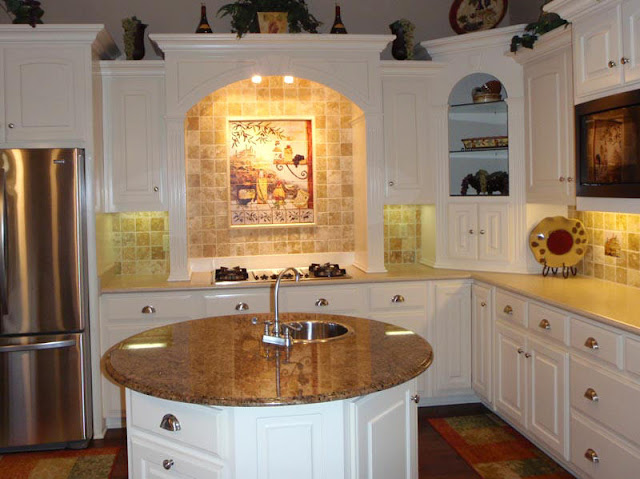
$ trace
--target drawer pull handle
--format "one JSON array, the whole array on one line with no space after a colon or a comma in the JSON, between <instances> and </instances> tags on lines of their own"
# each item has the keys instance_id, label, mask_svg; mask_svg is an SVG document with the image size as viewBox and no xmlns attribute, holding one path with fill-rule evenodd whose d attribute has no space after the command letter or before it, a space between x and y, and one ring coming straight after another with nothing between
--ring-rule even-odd
<instances>
[{"instance_id":1,"label":"drawer pull handle","mask_svg":"<svg viewBox=\"0 0 640 479\"><path fill-rule=\"evenodd\" d=\"M170 414L166 414L162 419L160 424L160 428L164 429L171 432L176 432L181 430L181 425L178 419L174 415Z\"/></svg>"},{"instance_id":2,"label":"drawer pull handle","mask_svg":"<svg viewBox=\"0 0 640 479\"><path fill-rule=\"evenodd\" d=\"M510 315L514 314L513 313L513 309L510 305L506 305L503 310L504 313Z\"/></svg>"},{"instance_id":3,"label":"drawer pull handle","mask_svg":"<svg viewBox=\"0 0 640 479\"><path fill-rule=\"evenodd\" d=\"M235 310L240 311L244 311L249 310L249 306L247 303L241 302L237 304L236 303Z\"/></svg>"},{"instance_id":4,"label":"drawer pull handle","mask_svg":"<svg viewBox=\"0 0 640 479\"><path fill-rule=\"evenodd\" d=\"M315 306L318 307L325 307L329 305L329 301L324 298L320 298L315 302Z\"/></svg>"},{"instance_id":5,"label":"drawer pull handle","mask_svg":"<svg viewBox=\"0 0 640 479\"><path fill-rule=\"evenodd\" d=\"M522 354L524 353L524 349L522 348L518 348L517 350L518 354Z\"/></svg>"},{"instance_id":6,"label":"drawer pull handle","mask_svg":"<svg viewBox=\"0 0 640 479\"><path fill-rule=\"evenodd\" d=\"M599 458L597 454L593 449L589 448L585 453L584 455L590 462L595 463L599 463Z\"/></svg>"},{"instance_id":7,"label":"drawer pull handle","mask_svg":"<svg viewBox=\"0 0 640 479\"><path fill-rule=\"evenodd\" d=\"M596 339L592 337L588 337L584 344L584 346L593 350L597 350L599 349L599 345Z\"/></svg>"},{"instance_id":8,"label":"drawer pull handle","mask_svg":"<svg viewBox=\"0 0 640 479\"><path fill-rule=\"evenodd\" d=\"M551 328L550 322L546 319L542 319L539 324L539 327L542 329L546 330L550 330Z\"/></svg>"},{"instance_id":9,"label":"drawer pull handle","mask_svg":"<svg viewBox=\"0 0 640 479\"><path fill-rule=\"evenodd\" d=\"M143 307L141 311L144 314L151 314L156 313L156 309L154 306L150 305L147 305Z\"/></svg>"},{"instance_id":10,"label":"drawer pull handle","mask_svg":"<svg viewBox=\"0 0 640 479\"><path fill-rule=\"evenodd\" d=\"M174 463L175 462L171 459L165 459L164 461L163 459L162 465L165 470L169 470L173 467Z\"/></svg>"},{"instance_id":11,"label":"drawer pull handle","mask_svg":"<svg viewBox=\"0 0 640 479\"><path fill-rule=\"evenodd\" d=\"M410 400L417 404L420 402L420 396L417 394L410 396Z\"/></svg>"},{"instance_id":12,"label":"drawer pull handle","mask_svg":"<svg viewBox=\"0 0 640 479\"><path fill-rule=\"evenodd\" d=\"M391 300L392 303L401 303L405 302L405 298L401 295L394 295Z\"/></svg>"},{"instance_id":13,"label":"drawer pull handle","mask_svg":"<svg viewBox=\"0 0 640 479\"><path fill-rule=\"evenodd\" d=\"M588 388L584 393L584 397L593 402L597 402L599 401L599 397L596 391L592 388Z\"/></svg>"}]
</instances>

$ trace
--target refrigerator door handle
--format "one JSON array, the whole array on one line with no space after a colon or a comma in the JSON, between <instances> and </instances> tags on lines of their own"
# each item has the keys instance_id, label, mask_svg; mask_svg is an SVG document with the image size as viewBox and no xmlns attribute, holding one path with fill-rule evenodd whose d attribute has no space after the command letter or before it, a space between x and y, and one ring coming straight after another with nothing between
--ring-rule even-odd
<instances>
[{"instance_id":1,"label":"refrigerator door handle","mask_svg":"<svg viewBox=\"0 0 640 479\"><path fill-rule=\"evenodd\" d=\"M6 190L6 173L4 169L0 169L0 315L8 314L8 260L7 229L7 213Z\"/></svg>"},{"instance_id":2,"label":"refrigerator door handle","mask_svg":"<svg viewBox=\"0 0 640 479\"><path fill-rule=\"evenodd\" d=\"M0 346L0 353L7 352L11 352L32 351L37 350L56 349L70 347L74 346L77 342L73 339L64 340L50 341L41 343L21 344L14 345Z\"/></svg>"}]
</instances>

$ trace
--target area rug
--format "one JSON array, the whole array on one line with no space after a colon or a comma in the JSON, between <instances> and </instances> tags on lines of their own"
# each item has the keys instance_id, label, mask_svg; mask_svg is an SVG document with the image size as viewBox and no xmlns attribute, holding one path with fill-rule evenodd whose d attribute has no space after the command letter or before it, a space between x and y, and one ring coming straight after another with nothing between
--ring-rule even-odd
<instances>
[{"instance_id":1,"label":"area rug","mask_svg":"<svg viewBox=\"0 0 640 479\"><path fill-rule=\"evenodd\" d=\"M429 422L434 428L483 479L569 479L574 477L566 471L525 438L494 414L486 414L441 418L428 418Z\"/></svg>"},{"instance_id":2,"label":"area rug","mask_svg":"<svg viewBox=\"0 0 640 479\"><path fill-rule=\"evenodd\" d=\"M81 450L68 450L18 453L8 454L0 456L0 478L5 479L109 479L114 462L120 447L104 447L102 448L92 448Z\"/></svg>"}]
</instances>

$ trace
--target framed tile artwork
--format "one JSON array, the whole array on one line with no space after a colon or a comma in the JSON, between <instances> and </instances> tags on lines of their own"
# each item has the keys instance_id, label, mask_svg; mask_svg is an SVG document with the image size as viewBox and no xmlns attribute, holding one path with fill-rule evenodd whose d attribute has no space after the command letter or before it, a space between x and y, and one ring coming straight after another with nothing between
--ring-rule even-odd
<instances>
[{"instance_id":1,"label":"framed tile artwork","mask_svg":"<svg viewBox=\"0 0 640 479\"><path fill-rule=\"evenodd\" d=\"M252 119L229 119L229 185L230 223L231 227L259 226L310 225L315 223L313 150L313 118L274 118Z\"/></svg>"}]
</instances>

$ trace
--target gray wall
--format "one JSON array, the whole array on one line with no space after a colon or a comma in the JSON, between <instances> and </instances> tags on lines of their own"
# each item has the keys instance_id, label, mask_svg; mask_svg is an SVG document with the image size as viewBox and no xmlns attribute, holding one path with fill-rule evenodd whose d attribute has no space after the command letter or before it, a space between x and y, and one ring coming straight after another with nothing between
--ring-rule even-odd
<instances>
[{"instance_id":1,"label":"gray wall","mask_svg":"<svg viewBox=\"0 0 640 479\"><path fill-rule=\"evenodd\" d=\"M116 41L122 50L122 18L135 15L149 25L147 33L192 33L198 24L200 0L41 0L45 15L42 19L47 23L103 23ZM448 20L449 9L454 0L342 0L342 18L349 33L389 34L388 24L400 18L406 18L416 24L415 42L454 35ZM502 25L531 22L537 18L541 0L510 0L510 10ZM332 24L334 11L334 0L307 0L311 12L324 23L320 32L327 32ZM234 0L206 0L208 18L216 33L230 32L229 18L220 19L215 16L219 6ZM147 42L147 59L156 57ZM4 12L0 12L0 22L10 22Z\"/></svg>"}]
</instances>

